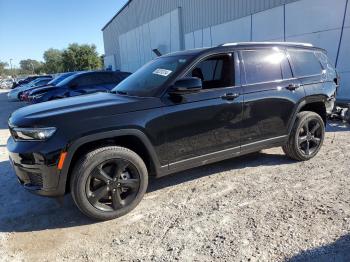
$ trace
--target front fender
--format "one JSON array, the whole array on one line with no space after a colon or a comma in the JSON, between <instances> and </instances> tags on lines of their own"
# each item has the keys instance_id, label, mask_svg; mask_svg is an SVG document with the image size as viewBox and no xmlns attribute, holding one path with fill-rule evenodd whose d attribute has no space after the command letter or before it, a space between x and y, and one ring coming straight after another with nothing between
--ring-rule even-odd
<instances>
[{"instance_id":1,"label":"front fender","mask_svg":"<svg viewBox=\"0 0 350 262\"><path fill-rule=\"evenodd\" d=\"M71 166L72 160L75 154L80 147L88 143L100 140L119 137L124 136L134 136L141 140L148 152L151 160L153 163L156 174L157 175L161 172L162 168L157 155L152 144L147 136L141 131L137 129L123 129L121 130L109 131L85 136L78 139L69 144L65 149L67 153L64 163L63 167L60 173L59 188L63 195L65 190L70 166Z\"/></svg>"}]
</instances>

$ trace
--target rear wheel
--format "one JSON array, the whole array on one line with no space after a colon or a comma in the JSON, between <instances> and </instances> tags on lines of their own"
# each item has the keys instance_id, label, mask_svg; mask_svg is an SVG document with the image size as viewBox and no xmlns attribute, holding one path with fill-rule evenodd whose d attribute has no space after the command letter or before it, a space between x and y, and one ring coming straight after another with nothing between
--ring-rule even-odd
<instances>
[{"instance_id":1,"label":"rear wheel","mask_svg":"<svg viewBox=\"0 0 350 262\"><path fill-rule=\"evenodd\" d=\"M95 150L82 157L75 167L71 181L72 196L79 209L86 215L97 220L110 220L125 215L136 207L142 199L146 191L148 183L148 175L146 166L140 157L134 152L126 148L111 146L113 147L106 147Z\"/></svg>"},{"instance_id":2,"label":"rear wheel","mask_svg":"<svg viewBox=\"0 0 350 262\"><path fill-rule=\"evenodd\" d=\"M287 144L282 147L286 155L291 158L300 161L305 161L315 157L321 148L322 147L325 135L325 126L322 118L317 114L313 112L305 111L298 114L291 133Z\"/></svg>"}]
</instances>

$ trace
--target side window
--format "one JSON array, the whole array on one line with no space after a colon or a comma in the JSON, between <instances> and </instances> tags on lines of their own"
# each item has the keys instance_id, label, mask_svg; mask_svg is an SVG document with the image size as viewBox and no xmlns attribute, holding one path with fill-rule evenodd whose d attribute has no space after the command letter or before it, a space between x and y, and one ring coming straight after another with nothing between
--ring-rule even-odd
<instances>
[{"instance_id":1,"label":"side window","mask_svg":"<svg viewBox=\"0 0 350 262\"><path fill-rule=\"evenodd\" d=\"M220 55L211 57L205 60L198 63L187 75L187 77L197 77L201 79L203 84L203 89L209 89L227 87L234 85L232 81L234 77L232 77L231 55L227 54L228 55Z\"/></svg>"},{"instance_id":2,"label":"side window","mask_svg":"<svg viewBox=\"0 0 350 262\"><path fill-rule=\"evenodd\" d=\"M327 79L332 79L337 78L337 75L335 67L332 64L329 60L329 59L326 53L320 51L316 51L318 52L315 52L316 57L318 58L321 63L323 67L326 71Z\"/></svg>"},{"instance_id":3,"label":"side window","mask_svg":"<svg viewBox=\"0 0 350 262\"><path fill-rule=\"evenodd\" d=\"M295 76L300 77L302 77L312 75L316 75L321 74L323 69L320 62L312 51L294 50L288 50L291 62L292 62L294 69Z\"/></svg>"},{"instance_id":4,"label":"side window","mask_svg":"<svg viewBox=\"0 0 350 262\"><path fill-rule=\"evenodd\" d=\"M87 75L83 75L81 76L80 76L72 80L70 84L72 85L85 86L89 84L89 76Z\"/></svg>"},{"instance_id":5,"label":"side window","mask_svg":"<svg viewBox=\"0 0 350 262\"><path fill-rule=\"evenodd\" d=\"M292 74L288 60L284 51L265 49L267 50L250 50L242 51L242 56L246 73L246 78L247 84L251 84L258 83L268 82L285 79L292 78Z\"/></svg>"},{"instance_id":6,"label":"side window","mask_svg":"<svg viewBox=\"0 0 350 262\"><path fill-rule=\"evenodd\" d=\"M109 84L116 83L114 75L109 73L102 73L104 74L99 74L98 77L97 83L102 84Z\"/></svg>"}]
</instances>

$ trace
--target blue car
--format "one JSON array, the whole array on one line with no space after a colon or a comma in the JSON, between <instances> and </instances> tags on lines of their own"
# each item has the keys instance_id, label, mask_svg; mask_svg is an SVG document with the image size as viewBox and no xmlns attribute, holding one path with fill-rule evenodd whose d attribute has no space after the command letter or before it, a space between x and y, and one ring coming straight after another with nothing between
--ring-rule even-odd
<instances>
[{"instance_id":1,"label":"blue car","mask_svg":"<svg viewBox=\"0 0 350 262\"><path fill-rule=\"evenodd\" d=\"M59 74L59 75L45 85L37 86L21 92L18 95L19 99L22 101L29 102L28 98L30 93L34 90L39 88L56 86L58 84L66 78L67 78L72 75L77 73L79 72L67 72L65 73Z\"/></svg>"},{"instance_id":2,"label":"blue car","mask_svg":"<svg viewBox=\"0 0 350 262\"><path fill-rule=\"evenodd\" d=\"M99 92L109 92L117 85L131 74L127 72L113 71L90 71L86 72L79 72L75 74L68 77L54 86L47 86L40 88L32 90L29 94L28 99L30 103L38 103L64 98L77 96Z\"/></svg>"}]
</instances>

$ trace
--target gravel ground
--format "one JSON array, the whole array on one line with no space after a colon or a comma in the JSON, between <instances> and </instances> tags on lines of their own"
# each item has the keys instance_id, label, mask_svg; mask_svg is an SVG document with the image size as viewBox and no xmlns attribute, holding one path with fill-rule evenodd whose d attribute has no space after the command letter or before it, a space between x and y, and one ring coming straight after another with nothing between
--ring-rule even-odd
<instances>
[{"instance_id":1,"label":"gravel ground","mask_svg":"<svg viewBox=\"0 0 350 262\"><path fill-rule=\"evenodd\" d=\"M349 166L350 150L350 127L339 123L330 123L324 147L316 158L308 162L299 163L287 159L279 148L198 168L156 180L151 180L149 190L141 204L131 213L117 220L101 223L95 223L82 216L72 202L71 197L67 196L63 207L51 199L42 198L27 193L18 185L9 163L6 148L6 141L9 135L6 124L9 114L21 105L17 103L7 103L6 94L2 91L0 97L0 261L9 261L156 261L305 261L350 261L350 170Z\"/></svg>"}]
</instances>

